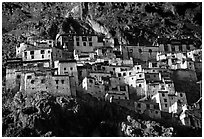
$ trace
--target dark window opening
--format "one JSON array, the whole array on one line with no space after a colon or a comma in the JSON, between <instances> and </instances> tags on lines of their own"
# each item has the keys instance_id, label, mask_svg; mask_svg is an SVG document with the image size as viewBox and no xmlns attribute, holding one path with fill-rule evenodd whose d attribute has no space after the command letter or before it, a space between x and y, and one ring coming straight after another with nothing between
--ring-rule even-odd
<instances>
[{"instance_id":1,"label":"dark window opening","mask_svg":"<svg viewBox=\"0 0 204 139\"><path fill-rule=\"evenodd\" d=\"M43 79L42 78L41 83L45 83L45 79Z\"/></svg>"},{"instance_id":2,"label":"dark window opening","mask_svg":"<svg viewBox=\"0 0 204 139\"><path fill-rule=\"evenodd\" d=\"M184 51L182 49L182 45L179 45L179 51Z\"/></svg>"},{"instance_id":3,"label":"dark window opening","mask_svg":"<svg viewBox=\"0 0 204 139\"><path fill-rule=\"evenodd\" d=\"M31 84L34 84L34 80L31 80Z\"/></svg>"},{"instance_id":4,"label":"dark window opening","mask_svg":"<svg viewBox=\"0 0 204 139\"><path fill-rule=\"evenodd\" d=\"M118 73L118 77L121 77L121 73Z\"/></svg>"},{"instance_id":5,"label":"dark window opening","mask_svg":"<svg viewBox=\"0 0 204 139\"><path fill-rule=\"evenodd\" d=\"M149 51L150 55L152 52L152 50L150 48Z\"/></svg>"},{"instance_id":6,"label":"dark window opening","mask_svg":"<svg viewBox=\"0 0 204 139\"><path fill-rule=\"evenodd\" d=\"M34 55L30 57L32 58L30 59L34 59Z\"/></svg>"},{"instance_id":7,"label":"dark window opening","mask_svg":"<svg viewBox=\"0 0 204 139\"><path fill-rule=\"evenodd\" d=\"M56 84L58 84L58 81L60 80L55 80Z\"/></svg>"},{"instance_id":8,"label":"dark window opening","mask_svg":"<svg viewBox=\"0 0 204 139\"><path fill-rule=\"evenodd\" d=\"M76 36L76 41L79 41L79 36Z\"/></svg>"},{"instance_id":9,"label":"dark window opening","mask_svg":"<svg viewBox=\"0 0 204 139\"><path fill-rule=\"evenodd\" d=\"M187 50L190 50L190 46L188 45L186 46Z\"/></svg>"},{"instance_id":10,"label":"dark window opening","mask_svg":"<svg viewBox=\"0 0 204 139\"><path fill-rule=\"evenodd\" d=\"M87 41L87 37L85 36L83 36L82 39L82 41Z\"/></svg>"},{"instance_id":11,"label":"dark window opening","mask_svg":"<svg viewBox=\"0 0 204 139\"><path fill-rule=\"evenodd\" d=\"M172 46L172 52L175 52L175 46Z\"/></svg>"},{"instance_id":12,"label":"dark window opening","mask_svg":"<svg viewBox=\"0 0 204 139\"><path fill-rule=\"evenodd\" d=\"M21 75L17 75L17 79L20 79Z\"/></svg>"},{"instance_id":13,"label":"dark window opening","mask_svg":"<svg viewBox=\"0 0 204 139\"><path fill-rule=\"evenodd\" d=\"M89 80L89 83L93 83L93 80Z\"/></svg>"},{"instance_id":14,"label":"dark window opening","mask_svg":"<svg viewBox=\"0 0 204 139\"><path fill-rule=\"evenodd\" d=\"M114 91L118 91L118 88L116 87L111 89Z\"/></svg>"},{"instance_id":15,"label":"dark window opening","mask_svg":"<svg viewBox=\"0 0 204 139\"><path fill-rule=\"evenodd\" d=\"M79 42L77 42L77 46L79 46Z\"/></svg>"},{"instance_id":16,"label":"dark window opening","mask_svg":"<svg viewBox=\"0 0 204 139\"><path fill-rule=\"evenodd\" d=\"M64 80L61 80L61 83L64 84Z\"/></svg>"},{"instance_id":17,"label":"dark window opening","mask_svg":"<svg viewBox=\"0 0 204 139\"><path fill-rule=\"evenodd\" d=\"M120 86L120 91L126 91L126 87L124 86Z\"/></svg>"},{"instance_id":18,"label":"dark window opening","mask_svg":"<svg viewBox=\"0 0 204 139\"><path fill-rule=\"evenodd\" d=\"M86 46L86 42L83 42L83 46Z\"/></svg>"},{"instance_id":19,"label":"dark window opening","mask_svg":"<svg viewBox=\"0 0 204 139\"><path fill-rule=\"evenodd\" d=\"M137 105L138 108L141 108L141 104L139 102Z\"/></svg>"},{"instance_id":20,"label":"dark window opening","mask_svg":"<svg viewBox=\"0 0 204 139\"><path fill-rule=\"evenodd\" d=\"M89 46L92 46L92 42L91 43L90 41Z\"/></svg>"},{"instance_id":21,"label":"dark window opening","mask_svg":"<svg viewBox=\"0 0 204 139\"><path fill-rule=\"evenodd\" d=\"M92 37L88 37L88 40L91 41L92 41Z\"/></svg>"},{"instance_id":22,"label":"dark window opening","mask_svg":"<svg viewBox=\"0 0 204 139\"><path fill-rule=\"evenodd\" d=\"M41 50L41 54L45 54L45 51L43 50Z\"/></svg>"},{"instance_id":23,"label":"dark window opening","mask_svg":"<svg viewBox=\"0 0 204 139\"><path fill-rule=\"evenodd\" d=\"M139 49L139 53L142 53L142 51L143 50Z\"/></svg>"},{"instance_id":24,"label":"dark window opening","mask_svg":"<svg viewBox=\"0 0 204 139\"><path fill-rule=\"evenodd\" d=\"M27 76L27 79L31 79L33 77L31 76Z\"/></svg>"},{"instance_id":25,"label":"dark window opening","mask_svg":"<svg viewBox=\"0 0 204 139\"><path fill-rule=\"evenodd\" d=\"M146 104L146 108L149 109L150 109L150 104Z\"/></svg>"},{"instance_id":26,"label":"dark window opening","mask_svg":"<svg viewBox=\"0 0 204 139\"><path fill-rule=\"evenodd\" d=\"M30 54L33 55L34 53L34 51L30 51Z\"/></svg>"},{"instance_id":27,"label":"dark window opening","mask_svg":"<svg viewBox=\"0 0 204 139\"><path fill-rule=\"evenodd\" d=\"M167 102L167 99L164 99L164 102Z\"/></svg>"}]
</instances>

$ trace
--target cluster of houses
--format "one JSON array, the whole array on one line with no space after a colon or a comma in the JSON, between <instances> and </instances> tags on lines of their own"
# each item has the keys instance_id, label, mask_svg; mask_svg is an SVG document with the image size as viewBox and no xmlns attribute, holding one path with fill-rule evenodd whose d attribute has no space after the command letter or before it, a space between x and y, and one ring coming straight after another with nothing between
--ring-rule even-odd
<instances>
[{"instance_id":1,"label":"cluster of houses","mask_svg":"<svg viewBox=\"0 0 204 139\"><path fill-rule=\"evenodd\" d=\"M81 34L70 33L66 34L58 34L55 40L41 40L30 37L27 41L16 46L16 59L7 59L6 78L6 89L8 92L13 91L19 91L28 94L39 91L45 91L55 95L65 95L75 97L79 88L82 88L84 93L87 93L100 100L118 104L129 109L148 116L153 119L161 119L170 116L171 118L176 115L183 125L201 128L201 114L195 118L194 113L190 112L191 110L201 111L199 105L191 106L188 104L185 92L179 92L175 91L174 83L171 77L173 71L178 74L178 80L186 80L197 81L196 72L202 72L202 49L197 48L193 45L193 41L187 40L165 40L160 39L156 45L152 46L110 46L103 35L85 32Z\"/></svg>"}]
</instances>

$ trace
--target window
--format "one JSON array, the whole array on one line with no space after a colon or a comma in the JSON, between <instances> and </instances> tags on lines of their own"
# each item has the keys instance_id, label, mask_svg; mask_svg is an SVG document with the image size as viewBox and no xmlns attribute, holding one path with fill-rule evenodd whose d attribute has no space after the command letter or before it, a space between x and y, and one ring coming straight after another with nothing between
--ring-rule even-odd
<instances>
[{"instance_id":1,"label":"window","mask_svg":"<svg viewBox=\"0 0 204 139\"><path fill-rule=\"evenodd\" d=\"M146 104L146 108L149 109L150 109L150 104Z\"/></svg>"},{"instance_id":2,"label":"window","mask_svg":"<svg viewBox=\"0 0 204 139\"><path fill-rule=\"evenodd\" d=\"M34 84L34 80L31 80L31 84Z\"/></svg>"},{"instance_id":3,"label":"window","mask_svg":"<svg viewBox=\"0 0 204 139\"><path fill-rule=\"evenodd\" d=\"M76 36L76 41L79 41L79 36Z\"/></svg>"},{"instance_id":4,"label":"window","mask_svg":"<svg viewBox=\"0 0 204 139\"><path fill-rule=\"evenodd\" d=\"M83 36L82 39L82 41L87 41L87 40L86 36Z\"/></svg>"},{"instance_id":5,"label":"window","mask_svg":"<svg viewBox=\"0 0 204 139\"><path fill-rule=\"evenodd\" d=\"M112 69L115 71L115 68Z\"/></svg>"},{"instance_id":6,"label":"window","mask_svg":"<svg viewBox=\"0 0 204 139\"><path fill-rule=\"evenodd\" d=\"M43 50L41 50L41 54L44 54L46 52Z\"/></svg>"},{"instance_id":7,"label":"window","mask_svg":"<svg viewBox=\"0 0 204 139\"><path fill-rule=\"evenodd\" d=\"M167 52L168 52L168 46L166 45L164 45L164 51Z\"/></svg>"},{"instance_id":8,"label":"window","mask_svg":"<svg viewBox=\"0 0 204 139\"><path fill-rule=\"evenodd\" d=\"M33 56L32 54L31 59L34 59L34 55Z\"/></svg>"},{"instance_id":9,"label":"window","mask_svg":"<svg viewBox=\"0 0 204 139\"><path fill-rule=\"evenodd\" d=\"M164 99L164 102L167 102L167 99Z\"/></svg>"},{"instance_id":10,"label":"window","mask_svg":"<svg viewBox=\"0 0 204 139\"><path fill-rule=\"evenodd\" d=\"M79 46L79 42L76 42L76 45Z\"/></svg>"},{"instance_id":11,"label":"window","mask_svg":"<svg viewBox=\"0 0 204 139\"><path fill-rule=\"evenodd\" d=\"M118 73L118 77L121 77L121 73Z\"/></svg>"},{"instance_id":12,"label":"window","mask_svg":"<svg viewBox=\"0 0 204 139\"><path fill-rule=\"evenodd\" d=\"M70 67L70 70L73 70L73 67Z\"/></svg>"},{"instance_id":13,"label":"window","mask_svg":"<svg viewBox=\"0 0 204 139\"><path fill-rule=\"evenodd\" d=\"M179 51L182 51L182 45L179 45Z\"/></svg>"},{"instance_id":14,"label":"window","mask_svg":"<svg viewBox=\"0 0 204 139\"><path fill-rule=\"evenodd\" d=\"M64 80L61 80L61 83L64 84Z\"/></svg>"},{"instance_id":15,"label":"window","mask_svg":"<svg viewBox=\"0 0 204 139\"><path fill-rule=\"evenodd\" d=\"M63 69L66 70L66 68Z\"/></svg>"},{"instance_id":16,"label":"window","mask_svg":"<svg viewBox=\"0 0 204 139\"><path fill-rule=\"evenodd\" d=\"M103 37L98 37L98 42L103 42Z\"/></svg>"},{"instance_id":17,"label":"window","mask_svg":"<svg viewBox=\"0 0 204 139\"><path fill-rule=\"evenodd\" d=\"M92 37L91 36L87 38L89 39L87 40L92 41Z\"/></svg>"},{"instance_id":18,"label":"window","mask_svg":"<svg viewBox=\"0 0 204 139\"><path fill-rule=\"evenodd\" d=\"M58 80L55 80L56 84L58 84Z\"/></svg>"},{"instance_id":19,"label":"window","mask_svg":"<svg viewBox=\"0 0 204 139\"><path fill-rule=\"evenodd\" d=\"M165 107L167 107L167 104L165 104Z\"/></svg>"},{"instance_id":20,"label":"window","mask_svg":"<svg viewBox=\"0 0 204 139\"><path fill-rule=\"evenodd\" d=\"M24 55L27 56L27 52L24 52Z\"/></svg>"},{"instance_id":21,"label":"window","mask_svg":"<svg viewBox=\"0 0 204 139\"><path fill-rule=\"evenodd\" d=\"M83 46L86 46L86 42L83 42Z\"/></svg>"},{"instance_id":22,"label":"window","mask_svg":"<svg viewBox=\"0 0 204 139\"><path fill-rule=\"evenodd\" d=\"M17 79L20 79L21 75L17 75Z\"/></svg>"},{"instance_id":23,"label":"window","mask_svg":"<svg viewBox=\"0 0 204 139\"><path fill-rule=\"evenodd\" d=\"M165 95L166 94L162 93L162 97L165 97Z\"/></svg>"},{"instance_id":24,"label":"window","mask_svg":"<svg viewBox=\"0 0 204 139\"><path fill-rule=\"evenodd\" d=\"M139 102L137 105L138 108L141 108L141 104Z\"/></svg>"},{"instance_id":25,"label":"window","mask_svg":"<svg viewBox=\"0 0 204 139\"><path fill-rule=\"evenodd\" d=\"M31 79L33 77L29 75L28 77L27 75L27 79Z\"/></svg>"},{"instance_id":26,"label":"window","mask_svg":"<svg viewBox=\"0 0 204 139\"><path fill-rule=\"evenodd\" d=\"M141 84L139 84L139 87L141 87Z\"/></svg>"},{"instance_id":27,"label":"window","mask_svg":"<svg viewBox=\"0 0 204 139\"><path fill-rule=\"evenodd\" d=\"M181 92L180 97L183 97L183 94Z\"/></svg>"},{"instance_id":28,"label":"window","mask_svg":"<svg viewBox=\"0 0 204 139\"><path fill-rule=\"evenodd\" d=\"M45 79L43 79L42 78L41 83L45 83Z\"/></svg>"},{"instance_id":29,"label":"window","mask_svg":"<svg viewBox=\"0 0 204 139\"><path fill-rule=\"evenodd\" d=\"M139 53L142 53L142 51L143 50L139 49Z\"/></svg>"},{"instance_id":30,"label":"window","mask_svg":"<svg viewBox=\"0 0 204 139\"><path fill-rule=\"evenodd\" d=\"M123 73L123 76L126 76L126 73Z\"/></svg>"},{"instance_id":31,"label":"window","mask_svg":"<svg viewBox=\"0 0 204 139\"><path fill-rule=\"evenodd\" d=\"M56 86L56 89L58 89L58 86Z\"/></svg>"},{"instance_id":32,"label":"window","mask_svg":"<svg viewBox=\"0 0 204 139\"><path fill-rule=\"evenodd\" d=\"M48 50L48 53L50 53L50 50Z\"/></svg>"},{"instance_id":33,"label":"window","mask_svg":"<svg viewBox=\"0 0 204 139\"><path fill-rule=\"evenodd\" d=\"M131 72L129 72L129 75L131 75Z\"/></svg>"},{"instance_id":34,"label":"window","mask_svg":"<svg viewBox=\"0 0 204 139\"><path fill-rule=\"evenodd\" d=\"M190 50L190 46L188 44L186 47L187 50Z\"/></svg>"},{"instance_id":35,"label":"window","mask_svg":"<svg viewBox=\"0 0 204 139\"><path fill-rule=\"evenodd\" d=\"M156 114L158 114L158 111L155 111Z\"/></svg>"},{"instance_id":36,"label":"window","mask_svg":"<svg viewBox=\"0 0 204 139\"><path fill-rule=\"evenodd\" d=\"M120 91L126 91L126 87L124 86L120 86Z\"/></svg>"},{"instance_id":37,"label":"window","mask_svg":"<svg viewBox=\"0 0 204 139\"><path fill-rule=\"evenodd\" d=\"M139 77L142 77L141 73L140 75L139 73Z\"/></svg>"},{"instance_id":38,"label":"window","mask_svg":"<svg viewBox=\"0 0 204 139\"><path fill-rule=\"evenodd\" d=\"M150 78L150 75L146 75L146 78Z\"/></svg>"},{"instance_id":39,"label":"window","mask_svg":"<svg viewBox=\"0 0 204 139\"><path fill-rule=\"evenodd\" d=\"M175 46L172 46L172 52L175 52Z\"/></svg>"},{"instance_id":40,"label":"window","mask_svg":"<svg viewBox=\"0 0 204 139\"><path fill-rule=\"evenodd\" d=\"M42 55L42 59L44 59L44 55Z\"/></svg>"},{"instance_id":41,"label":"window","mask_svg":"<svg viewBox=\"0 0 204 139\"><path fill-rule=\"evenodd\" d=\"M118 91L117 87L111 89L114 91Z\"/></svg>"},{"instance_id":42,"label":"window","mask_svg":"<svg viewBox=\"0 0 204 139\"><path fill-rule=\"evenodd\" d=\"M152 67L157 67L157 63L152 63Z\"/></svg>"},{"instance_id":43,"label":"window","mask_svg":"<svg viewBox=\"0 0 204 139\"><path fill-rule=\"evenodd\" d=\"M89 42L89 46L92 46L92 42Z\"/></svg>"},{"instance_id":44,"label":"window","mask_svg":"<svg viewBox=\"0 0 204 139\"><path fill-rule=\"evenodd\" d=\"M93 79L92 81L90 78L89 83L93 83Z\"/></svg>"},{"instance_id":45,"label":"window","mask_svg":"<svg viewBox=\"0 0 204 139\"><path fill-rule=\"evenodd\" d=\"M34 51L30 51L30 55L33 55L34 53Z\"/></svg>"},{"instance_id":46,"label":"window","mask_svg":"<svg viewBox=\"0 0 204 139\"><path fill-rule=\"evenodd\" d=\"M150 55L152 52L152 50L150 48L149 51Z\"/></svg>"}]
</instances>

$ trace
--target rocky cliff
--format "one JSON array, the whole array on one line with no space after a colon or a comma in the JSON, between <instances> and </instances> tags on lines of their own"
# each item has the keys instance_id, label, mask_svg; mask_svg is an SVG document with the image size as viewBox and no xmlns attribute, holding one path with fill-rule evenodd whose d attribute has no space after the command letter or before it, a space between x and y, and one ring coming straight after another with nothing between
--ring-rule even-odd
<instances>
[{"instance_id":1,"label":"rocky cliff","mask_svg":"<svg viewBox=\"0 0 204 139\"><path fill-rule=\"evenodd\" d=\"M8 137L29 137L33 136L50 137L55 136L60 137L71 136L75 137L98 136L108 137L129 136L136 136L140 137L147 136L200 136L200 134L197 130L180 127L172 127L150 120L146 120L142 118L142 116L132 111L127 110L126 108L120 107L112 103L97 100L89 95L82 95L78 98L70 98L65 96L61 96L55 97L45 92L37 92L33 94L28 96L19 92L17 92L14 96L10 98L11 102L4 102L3 109L3 118L2 129L3 136ZM182 134L183 130L192 131L188 133Z\"/></svg>"}]
</instances>

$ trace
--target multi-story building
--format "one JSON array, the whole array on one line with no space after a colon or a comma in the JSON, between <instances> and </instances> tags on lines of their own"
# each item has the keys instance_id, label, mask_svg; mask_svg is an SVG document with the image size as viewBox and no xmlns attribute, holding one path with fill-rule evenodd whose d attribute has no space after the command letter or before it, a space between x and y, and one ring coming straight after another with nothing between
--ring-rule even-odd
<instances>
[{"instance_id":1,"label":"multi-story building","mask_svg":"<svg viewBox=\"0 0 204 139\"><path fill-rule=\"evenodd\" d=\"M97 81L96 78L92 77L85 77L82 82L82 86L83 88L86 92L86 93L90 94L95 97L99 99L105 99L105 87L103 83L101 82L103 81Z\"/></svg>"},{"instance_id":2,"label":"multi-story building","mask_svg":"<svg viewBox=\"0 0 204 139\"><path fill-rule=\"evenodd\" d=\"M153 95L152 99L157 103L159 103L159 106L160 110L165 112L172 113L176 113L180 110L182 105L187 104L187 101L185 93L181 92L170 93L169 92L164 90L160 90L159 92L154 95Z\"/></svg>"},{"instance_id":3,"label":"multi-story building","mask_svg":"<svg viewBox=\"0 0 204 139\"><path fill-rule=\"evenodd\" d=\"M70 60L66 59L68 60L60 60L54 61L54 69L56 69L55 71L55 75L66 75L73 76L75 80L76 85L78 85L78 76L77 65L76 60Z\"/></svg>"},{"instance_id":4,"label":"multi-story building","mask_svg":"<svg viewBox=\"0 0 204 139\"><path fill-rule=\"evenodd\" d=\"M157 119L161 119L161 112L159 108L159 104L151 101L152 100L146 100L144 101L136 101L135 104L135 111L141 114L144 114L150 117L150 118Z\"/></svg>"},{"instance_id":5,"label":"multi-story building","mask_svg":"<svg viewBox=\"0 0 204 139\"><path fill-rule=\"evenodd\" d=\"M98 35L90 34L83 34L79 35L73 34L58 34L56 38L56 42L58 47L61 47L65 49L68 49L69 52L73 52L75 50L73 49L83 52L92 52L96 46L97 47L104 46L103 39L103 38L96 36Z\"/></svg>"},{"instance_id":6,"label":"multi-story building","mask_svg":"<svg viewBox=\"0 0 204 139\"><path fill-rule=\"evenodd\" d=\"M114 99L125 99L129 100L129 96L128 85L124 84L125 83L120 83L118 79L116 78L110 78L110 83L107 85L106 85L105 89L109 97L112 97Z\"/></svg>"},{"instance_id":7,"label":"multi-story building","mask_svg":"<svg viewBox=\"0 0 204 139\"><path fill-rule=\"evenodd\" d=\"M72 79L71 79L72 77L68 75L52 75L51 72L47 71L46 72L30 71L23 71L22 74L21 84L21 88L20 91L23 92L25 91L26 94L32 94L32 93L45 91L50 93L54 95L61 95L76 96L76 86L73 86Z\"/></svg>"}]
</instances>

